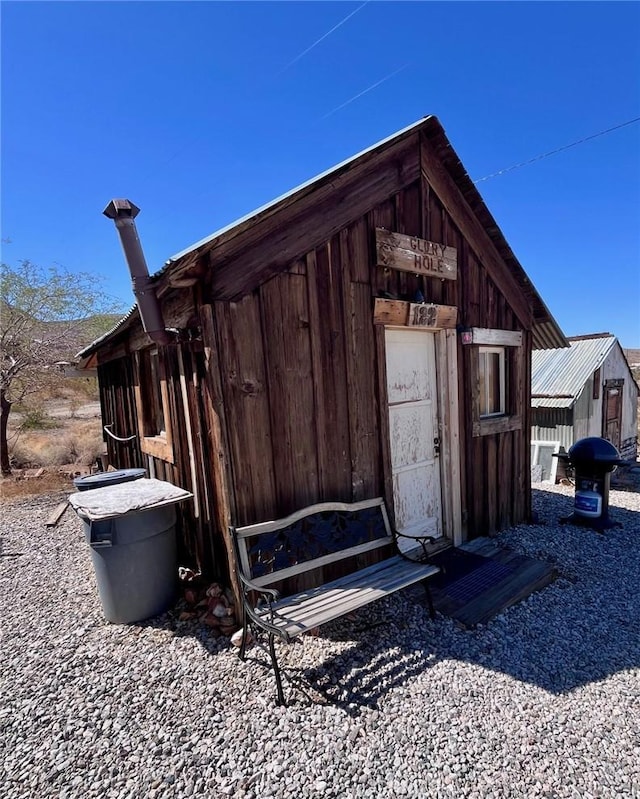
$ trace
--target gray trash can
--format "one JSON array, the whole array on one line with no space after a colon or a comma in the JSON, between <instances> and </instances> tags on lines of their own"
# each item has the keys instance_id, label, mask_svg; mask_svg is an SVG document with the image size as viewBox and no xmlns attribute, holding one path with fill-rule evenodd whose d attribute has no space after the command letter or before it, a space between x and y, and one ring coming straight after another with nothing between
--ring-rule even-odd
<instances>
[{"instance_id":1,"label":"gray trash can","mask_svg":"<svg viewBox=\"0 0 640 799\"><path fill-rule=\"evenodd\" d=\"M143 620L163 613L174 601L177 588L177 567L175 525L176 519L175 503L193 495L164 481L140 479L122 484L83 491L70 497L70 502L83 521L85 538L89 546L104 616L109 622L125 624Z\"/></svg>"}]
</instances>

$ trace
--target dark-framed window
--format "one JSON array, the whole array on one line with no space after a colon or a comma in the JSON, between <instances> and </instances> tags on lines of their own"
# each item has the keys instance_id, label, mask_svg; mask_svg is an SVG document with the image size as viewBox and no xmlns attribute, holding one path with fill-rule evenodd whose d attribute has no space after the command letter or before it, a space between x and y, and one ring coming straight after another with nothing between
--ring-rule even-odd
<instances>
[{"instance_id":1,"label":"dark-framed window","mask_svg":"<svg viewBox=\"0 0 640 799\"><path fill-rule=\"evenodd\" d=\"M594 400L600 398L601 370L601 367L600 367L594 371L593 376L593 388L592 397Z\"/></svg>"}]
</instances>

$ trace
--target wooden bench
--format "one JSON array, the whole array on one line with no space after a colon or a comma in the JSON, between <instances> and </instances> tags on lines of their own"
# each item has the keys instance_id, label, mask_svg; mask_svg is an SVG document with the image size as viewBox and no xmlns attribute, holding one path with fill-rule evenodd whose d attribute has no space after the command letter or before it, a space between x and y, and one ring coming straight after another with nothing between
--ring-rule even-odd
<instances>
[{"instance_id":1,"label":"wooden bench","mask_svg":"<svg viewBox=\"0 0 640 799\"><path fill-rule=\"evenodd\" d=\"M308 507L282 519L231 529L236 552L237 573L243 593L242 614L242 638L239 655L245 661L249 626L268 635L269 651L276 681L278 704L286 704L273 639L278 636L288 642L299 635L417 582L425 587L432 619L434 614L428 579L439 572L439 568L429 562L427 544L435 541L430 537L403 536L391 530L383 498L354 503L322 503ZM273 584L390 545L398 554L315 587L283 597L272 588ZM401 537L407 540L401 552L397 541Z\"/></svg>"}]
</instances>

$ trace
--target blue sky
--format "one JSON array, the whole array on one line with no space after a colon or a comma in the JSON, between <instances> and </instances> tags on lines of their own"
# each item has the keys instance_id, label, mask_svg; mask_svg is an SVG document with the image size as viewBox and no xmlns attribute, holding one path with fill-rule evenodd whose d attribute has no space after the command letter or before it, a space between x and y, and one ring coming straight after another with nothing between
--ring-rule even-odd
<instances>
[{"instance_id":1,"label":"blue sky","mask_svg":"<svg viewBox=\"0 0 640 799\"><path fill-rule=\"evenodd\" d=\"M172 255L273 198L426 115L436 114L474 181L640 116L640 3L417 2L6 2L2 2L2 214L3 260L12 264L22 259L104 275L106 289L128 308L134 302L128 275L113 225L100 213L111 197L128 197L142 208L137 225L152 273ZM627 347L640 347L640 123L635 123L478 184L479 190L532 281L567 335L610 330Z\"/></svg>"}]
</instances>

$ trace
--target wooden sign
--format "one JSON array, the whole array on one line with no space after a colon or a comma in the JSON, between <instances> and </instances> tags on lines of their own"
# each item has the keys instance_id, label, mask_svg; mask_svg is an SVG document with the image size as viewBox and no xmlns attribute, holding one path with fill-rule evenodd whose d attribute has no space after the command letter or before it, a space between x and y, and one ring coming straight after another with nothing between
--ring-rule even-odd
<instances>
[{"instance_id":1,"label":"wooden sign","mask_svg":"<svg viewBox=\"0 0 640 799\"><path fill-rule=\"evenodd\" d=\"M429 303L411 303L403 301L376 298L374 312L374 324L426 328L435 330L444 329L452 329L456 327L457 317L457 308L453 306L440 305Z\"/></svg>"},{"instance_id":2,"label":"wooden sign","mask_svg":"<svg viewBox=\"0 0 640 799\"><path fill-rule=\"evenodd\" d=\"M522 345L522 332L518 331L498 329L487 329L474 327L461 332L461 340L462 344L475 344L493 346L511 346L518 347Z\"/></svg>"},{"instance_id":3,"label":"wooden sign","mask_svg":"<svg viewBox=\"0 0 640 799\"><path fill-rule=\"evenodd\" d=\"M457 279L457 252L456 248L415 237L376 228L376 242L377 262L380 266L427 276L453 280Z\"/></svg>"}]
</instances>

